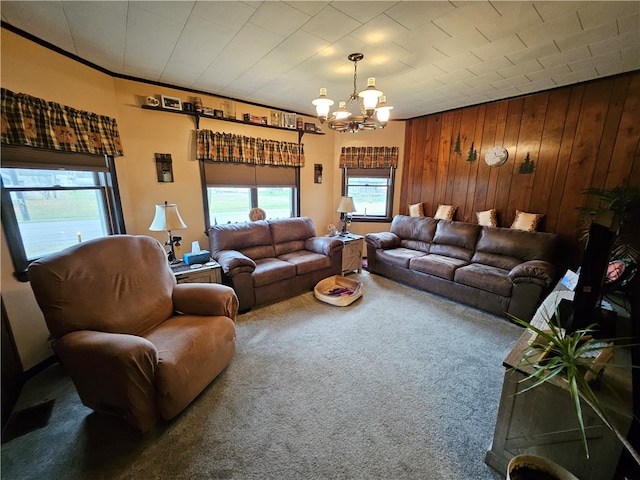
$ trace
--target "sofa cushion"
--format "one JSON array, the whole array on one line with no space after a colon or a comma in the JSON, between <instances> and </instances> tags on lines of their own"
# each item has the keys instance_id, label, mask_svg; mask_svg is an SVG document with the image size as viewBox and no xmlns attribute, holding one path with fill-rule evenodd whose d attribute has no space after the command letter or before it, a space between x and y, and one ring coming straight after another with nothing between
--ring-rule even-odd
<instances>
[{"instance_id":1,"label":"sofa cushion","mask_svg":"<svg viewBox=\"0 0 640 480\"><path fill-rule=\"evenodd\" d=\"M254 287L259 287L296 276L296 267L294 264L275 258L264 258L256 261L256 268L253 274L253 279Z\"/></svg>"},{"instance_id":2,"label":"sofa cushion","mask_svg":"<svg viewBox=\"0 0 640 480\"><path fill-rule=\"evenodd\" d=\"M416 257L410 260L409 269L436 276L449 280L453 280L456 269L463 266L468 265L468 262L455 258L432 254L428 254L420 257Z\"/></svg>"},{"instance_id":3,"label":"sofa cushion","mask_svg":"<svg viewBox=\"0 0 640 480\"><path fill-rule=\"evenodd\" d=\"M257 260L266 258L270 258L275 256L275 251L273 245L260 245L256 246L243 248L239 248L238 251L250 259Z\"/></svg>"},{"instance_id":4,"label":"sofa cushion","mask_svg":"<svg viewBox=\"0 0 640 480\"><path fill-rule=\"evenodd\" d=\"M511 297L512 283L508 276L510 271L491 266L473 263L457 269L454 276L454 281L469 286L507 297Z\"/></svg>"},{"instance_id":5,"label":"sofa cushion","mask_svg":"<svg viewBox=\"0 0 640 480\"><path fill-rule=\"evenodd\" d=\"M209 232L210 247L212 255L221 250L242 250L249 247L272 245L271 233L267 221L257 221L255 222L247 222L232 224L221 224L210 227ZM256 258L250 255L246 255L252 258Z\"/></svg>"},{"instance_id":6,"label":"sofa cushion","mask_svg":"<svg viewBox=\"0 0 640 480\"><path fill-rule=\"evenodd\" d=\"M298 251L305 250L305 240L294 240L285 242L274 244L274 256L279 257L285 254Z\"/></svg>"},{"instance_id":7,"label":"sofa cushion","mask_svg":"<svg viewBox=\"0 0 640 480\"><path fill-rule=\"evenodd\" d=\"M298 217L294 218L287 218L283 219L269 220L268 223L271 233L271 237L275 245L298 240L303 240L316 236L315 229L312 220L308 217Z\"/></svg>"},{"instance_id":8,"label":"sofa cushion","mask_svg":"<svg viewBox=\"0 0 640 480\"><path fill-rule=\"evenodd\" d=\"M430 248L429 252L435 254L452 257L468 261L472 258L474 249L481 229L479 225L461 222L449 222L445 220L439 220L434 238Z\"/></svg>"},{"instance_id":9,"label":"sofa cushion","mask_svg":"<svg viewBox=\"0 0 640 480\"><path fill-rule=\"evenodd\" d=\"M296 267L296 271L297 275L303 275L311 272L331 267L331 261L330 257L304 250L300 250L282 255L278 257L281 260L294 264Z\"/></svg>"},{"instance_id":10,"label":"sofa cushion","mask_svg":"<svg viewBox=\"0 0 640 480\"><path fill-rule=\"evenodd\" d=\"M401 247L387 250L377 250L378 261L381 262L408 269L410 260L413 258L425 255L425 253L410 249Z\"/></svg>"},{"instance_id":11,"label":"sofa cushion","mask_svg":"<svg viewBox=\"0 0 640 480\"><path fill-rule=\"evenodd\" d=\"M392 221L390 231L403 240L414 240L427 243L431 243L433 239L438 221L430 217L413 217L401 215L396 215Z\"/></svg>"},{"instance_id":12,"label":"sofa cushion","mask_svg":"<svg viewBox=\"0 0 640 480\"><path fill-rule=\"evenodd\" d=\"M554 253L557 248L558 236L554 234L541 232L529 232L512 229L483 227L476 248L476 256L472 260L479 262L510 269L518 263L531 260L542 260L553 262ZM498 255L512 258L502 264ZM479 254L493 254L493 257Z\"/></svg>"}]
</instances>

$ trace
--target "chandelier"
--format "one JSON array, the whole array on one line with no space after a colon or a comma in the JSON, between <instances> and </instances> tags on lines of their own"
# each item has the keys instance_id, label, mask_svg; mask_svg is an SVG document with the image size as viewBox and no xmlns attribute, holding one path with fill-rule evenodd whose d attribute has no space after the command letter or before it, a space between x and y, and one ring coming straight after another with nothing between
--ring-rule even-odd
<instances>
[{"instance_id":1,"label":"chandelier","mask_svg":"<svg viewBox=\"0 0 640 480\"><path fill-rule=\"evenodd\" d=\"M326 88L320 88L320 96L311 102L316 106L317 117L321 123L327 122L328 127L339 132L356 133L363 130L372 130L383 128L387 125L392 107L387 102L383 92L376 89L374 76L368 79L366 88L357 94L357 62L365 57L362 53L352 53L347 58L354 63L353 91L346 101L339 102L339 107L329 116L330 107L335 102L328 98Z\"/></svg>"}]
</instances>

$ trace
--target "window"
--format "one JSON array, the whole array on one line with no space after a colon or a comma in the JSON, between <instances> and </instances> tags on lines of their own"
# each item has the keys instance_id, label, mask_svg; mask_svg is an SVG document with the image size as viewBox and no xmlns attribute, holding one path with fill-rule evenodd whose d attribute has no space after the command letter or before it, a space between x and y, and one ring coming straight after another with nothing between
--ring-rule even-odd
<instances>
[{"instance_id":1,"label":"window","mask_svg":"<svg viewBox=\"0 0 640 480\"><path fill-rule=\"evenodd\" d=\"M352 216L353 221L388 222L392 220L393 202L394 168L344 168L343 183L343 194L352 197L357 210Z\"/></svg>"},{"instance_id":2,"label":"window","mask_svg":"<svg viewBox=\"0 0 640 480\"><path fill-rule=\"evenodd\" d=\"M297 216L299 209L298 185L299 181L298 168L226 163L218 162L201 162L201 170L204 184L203 188L205 192L205 222L207 231L211 225L226 223L244 222L249 221L249 211L253 208L259 207L266 211L267 218L288 218Z\"/></svg>"},{"instance_id":3,"label":"window","mask_svg":"<svg viewBox=\"0 0 640 480\"><path fill-rule=\"evenodd\" d=\"M117 233L124 233L124 224L111 159L106 157L38 151L28 148L3 147L3 165L0 171L2 178L2 222L18 280L27 281L26 270L30 262L44 255L56 252L79 242Z\"/></svg>"}]
</instances>

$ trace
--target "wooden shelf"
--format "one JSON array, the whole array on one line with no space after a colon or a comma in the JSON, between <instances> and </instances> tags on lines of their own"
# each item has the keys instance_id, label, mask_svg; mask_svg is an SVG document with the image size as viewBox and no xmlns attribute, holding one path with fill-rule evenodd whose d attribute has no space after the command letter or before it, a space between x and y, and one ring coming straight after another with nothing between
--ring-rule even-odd
<instances>
[{"instance_id":1,"label":"wooden shelf","mask_svg":"<svg viewBox=\"0 0 640 480\"><path fill-rule=\"evenodd\" d=\"M298 133L298 143L304 134L325 135L323 132L319 132L288 128L284 127L247 122L240 120L230 118L216 117L208 115L205 115L194 112L189 112L178 110L173 110L160 107L155 107L146 105L142 105L143 109L166 112L169 113L185 115L193 117L196 125L196 129L199 129L200 119L202 118L206 119L233 123L258 127L281 130Z\"/></svg>"}]
</instances>

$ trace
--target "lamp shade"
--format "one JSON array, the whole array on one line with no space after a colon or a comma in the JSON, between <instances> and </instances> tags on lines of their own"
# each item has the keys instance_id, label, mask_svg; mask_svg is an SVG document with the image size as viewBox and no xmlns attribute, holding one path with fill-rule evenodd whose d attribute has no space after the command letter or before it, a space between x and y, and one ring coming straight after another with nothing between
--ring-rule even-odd
<instances>
[{"instance_id":1,"label":"lamp shade","mask_svg":"<svg viewBox=\"0 0 640 480\"><path fill-rule=\"evenodd\" d=\"M180 215L176 204L168 204L165 200L164 204L156 205L155 216L149 228L150 231L167 231L187 228L187 227Z\"/></svg>"},{"instance_id":2,"label":"lamp shade","mask_svg":"<svg viewBox=\"0 0 640 480\"><path fill-rule=\"evenodd\" d=\"M346 213L355 212L356 210L352 197L347 196L343 196L337 209L337 212L344 213Z\"/></svg>"}]
</instances>

